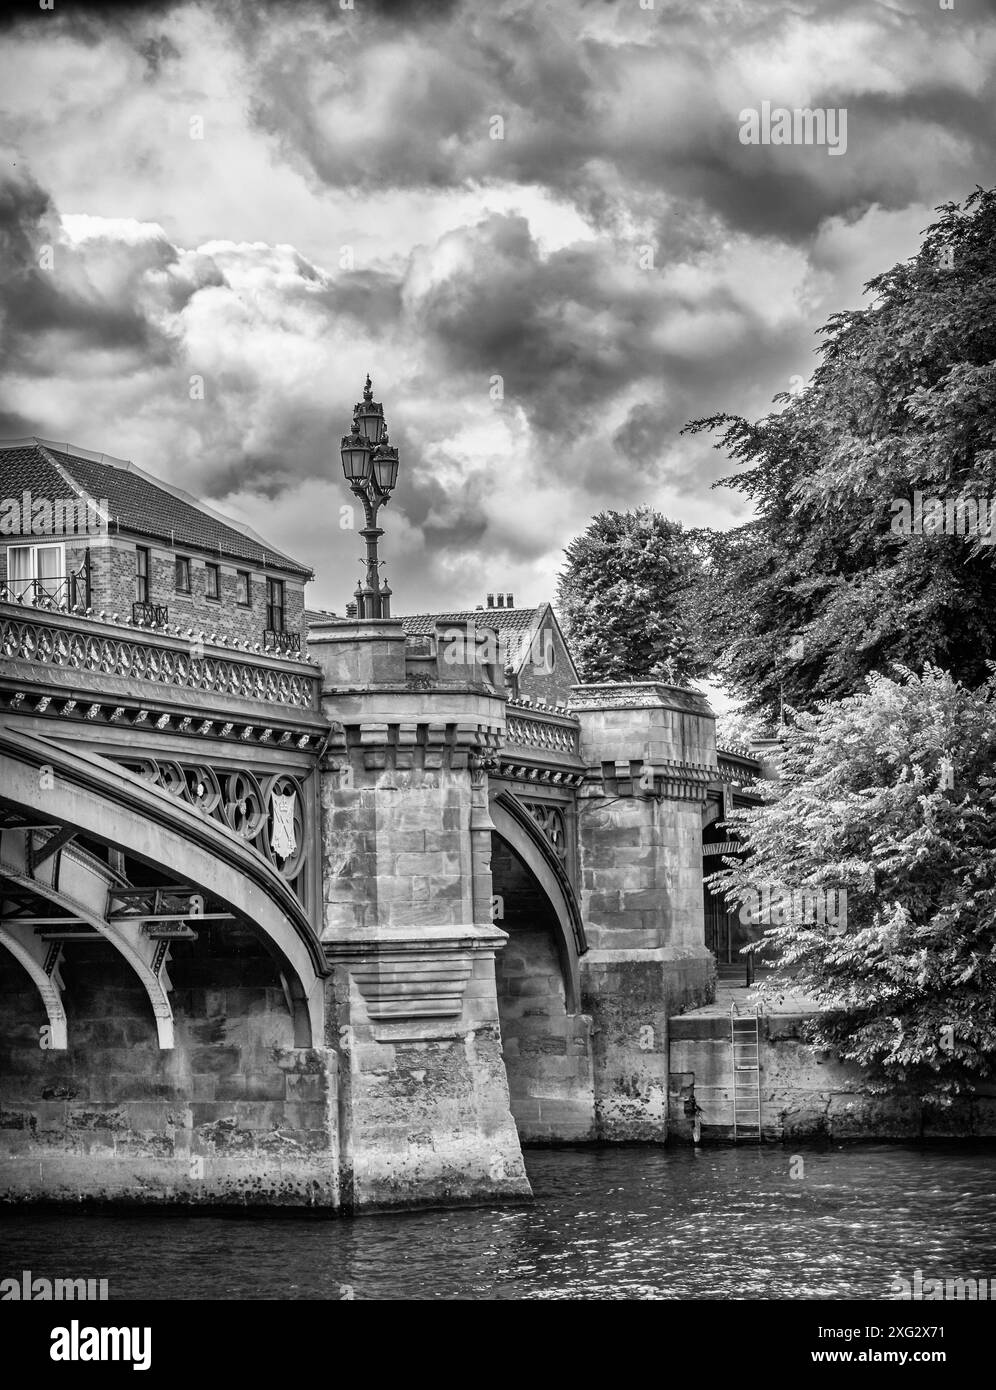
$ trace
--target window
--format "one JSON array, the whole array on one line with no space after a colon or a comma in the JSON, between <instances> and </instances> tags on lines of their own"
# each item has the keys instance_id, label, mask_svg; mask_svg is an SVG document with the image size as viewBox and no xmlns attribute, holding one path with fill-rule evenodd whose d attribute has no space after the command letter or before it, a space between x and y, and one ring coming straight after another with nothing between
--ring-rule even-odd
<instances>
[{"instance_id":1,"label":"window","mask_svg":"<svg viewBox=\"0 0 996 1390\"><path fill-rule=\"evenodd\" d=\"M191 593L191 581L190 558L177 555L175 562L175 588L177 592L187 594Z\"/></svg>"},{"instance_id":2,"label":"window","mask_svg":"<svg viewBox=\"0 0 996 1390\"><path fill-rule=\"evenodd\" d=\"M220 585L220 565L211 563L207 563L205 567L206 577L205 597L210 600L219 601L221 596Z\"/></svg>"},{"instance_id":3,"label":"window","mask_svg":"<svg viewBox=\"0 0 996 1390\"><path fill-rule=\"evenodd\" d=\"M237 602L239 606L251 607L251 578L249 572L237 571L236 578L236 586Z\"/></svg>"},{"instance_id":4,"label":"window","mask_svg":"<svg viewBox=\"0 0 996 1390\"><path fill-rule=\"evenodd\" d=\"M145 547L136 547L136 562L134 600L137 603L148 603L150 598L149 569L149 550Z\"/></svg>"},{"instance_id":5,"label":"window","mask_svg":"<svg viewBox=\"0 0 996 1390\"><path fill-rule=\"evenodd\" d=\"M275 632L284 632L284 582L276 579L266 578L266 629Z\"/></svg>"},{"instance_id":6,"label":"window","mask_svg":"<svg viewBox=\"0 0 996 1390\"><path fill-rule=\"evenodd\" d=\"M26 545L7 547L7 584L15 598L46 598L58 600L64 597L65 581L64 547L60 545Z\"/></svg>"}]
</instances>

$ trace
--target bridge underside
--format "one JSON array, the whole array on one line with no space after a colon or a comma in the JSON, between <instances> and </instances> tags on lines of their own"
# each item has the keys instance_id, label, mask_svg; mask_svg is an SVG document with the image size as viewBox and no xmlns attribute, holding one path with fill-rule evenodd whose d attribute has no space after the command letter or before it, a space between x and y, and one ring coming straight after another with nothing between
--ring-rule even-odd
<instances>
[{"instance_id":1,"label":"bridge underside","mask_svg":"<svg viewBox=\"0 0 996 1390\"><path fill-rule=\"evenodd\" d=\"M209 871L192 831L225 840L192 811L101 758L72 756L58 745L0 734L0 1069L3 1075L3 1195L12 1200L95 1198L171 1202L338 1203L335 1111L336 1067L323 1047L323 981L293 912L279 911L280 885L264 893L265 867L253 862L239 870L244 848L228 835L226 864L216 851ZM114 794L101 794L101 777L115 779Z\"/></svg>"}]
</instances>

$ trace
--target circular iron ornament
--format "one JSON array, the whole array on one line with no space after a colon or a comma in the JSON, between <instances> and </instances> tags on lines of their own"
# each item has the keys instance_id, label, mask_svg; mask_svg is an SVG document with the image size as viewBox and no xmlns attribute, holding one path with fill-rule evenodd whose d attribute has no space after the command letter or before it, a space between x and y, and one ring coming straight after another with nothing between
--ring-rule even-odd
<instances>
[{"instance_id":1,"label":"circular iron ornament","mask_svg":"<svg viewBox=\"0 0 996 1390\"><path fill-rule=\"evenodd\" d=\"M172 761L164 761L159 764L160 770L160 785L173 796L186 798L187 792L187 780L183 769L179 764Z\"/></svg>"},{"instance_id":2,"label":"circular iron ornament","mask_svg":"<svg viewBox=\"0 0 996 1390\"><path fill-rule=\"evenodd\" d=\"M245 772L237 772L226 777L225 796L225 817L232 829L249 841L255 840L266 822L266 810L264 798L255 777Z\"/></svg>"},{"instance_id":3,"label":"circular iron ornament","mask_svg":"<svg viewBox=\"0 0 996 1390\"><path fill-rule=\"evenodd\" d=\"M195 807L206 815L212 815L222 800L222 789L217 777L211 768L202 764L185 768L188 798Z\"/></svg>"}]
</instances>

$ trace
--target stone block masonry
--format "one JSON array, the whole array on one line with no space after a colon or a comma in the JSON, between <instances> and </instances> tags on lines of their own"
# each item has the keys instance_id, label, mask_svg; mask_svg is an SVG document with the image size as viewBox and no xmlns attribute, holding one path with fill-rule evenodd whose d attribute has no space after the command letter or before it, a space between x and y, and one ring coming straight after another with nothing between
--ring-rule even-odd
<instances>
[{"instance_id":1,"label":"stone block masonry","mask_svg":"<svg viewBox=\"0 0 996 1390\"><path fill-rule=\"evenodd\" d=\"M582 907L590 950L581 963L582 1009L592 1018L596 1134L600 1139L665 1141L668 1130L668 1015L714 997L716 961L705 947L701 874L701 815L709 782L716 770L714 718L705 699L692 692L655 684L575 687L571 705L580 722L582 754L590 769L579 810Z\"/></svg>"},{"instance_id":2,"label":"stone block masonry","mask_svg":"<svg viewBox=\"0 0 996 1390\"><path fill-rule=\"evenodd\" d=\"M338 1206L337 1065L332 1050L294 1047L293 1026L278 971L253 939L203 928L197 942L174 942L169 969L174 988L175 1047L161 1052L147 997L120 954L102 940L66 942L62 969L69 1020L69 1049L60 1053L39 1046L46 1018L31 982L9 958L0 956L0 1012L2 1016L4 1097L0 1126L0 1192L6 1201L112 1200L120 1203Z\"/></svg>"},{"instance_id":3,"label":"stone block masonry","mask_svg":"<svg viewBox=\"0 0 996 1390\"><path fill-rule=\"evenodd\" d=\"M322 770L324 897L322 940L333 973L327 991L327 1038L340 1048L339 1115L343 1208L354 1211L521 1199L530 1193L509 1101L495 986L495 953L506 939L490 920L490 874L481 857L482 757L495 750L503 703L482 669L439 664L408 684L404 632L400 622L381 620L310 630L308 650L322 665L324 708L342 731L328 747Z\"/></svg>"},{"instance_id":4,"label":"stone block masonry","mask_svg":"<svg viewBox=\"0 0 996 1390\"><path fill-rule=\"evenodd\" d=\"M569 1011L562 962L556 939L556 922L544 898L508 846L496 838L492 855L492 870L503 897L503 926L509 933L509 942L496 960L496 978L502 1040L512 1111L521 1140L528 1142L580 1142L595 1139L595 1100L592 1061L591 1019L585 1013Z\"/></svg>"},{"instance_id":5,"label":"stone block masonry","mask_svg":"<svg viewBox=\"0 0 996 1390\"><path fill-rule=\"evenodd\" d=\"M777 1013L762 1017L760 1027L760 1080L763 1136L768 1141L839 1140L892 1140L916 1138L996 1137L996 1084L982 1084L972 1096L955 1100L949 1108L923 1110L913 1097L874 1094L860 1069L838 1061L808 1044L803 1035L807 1014ZM670 1019L670 1127L673 1138L691 1142L692 1102L699 1107L702 1142L733 1139L731 1050L729 1014L715 1010L703 1010Z\"/></svg>"}]
</instances>

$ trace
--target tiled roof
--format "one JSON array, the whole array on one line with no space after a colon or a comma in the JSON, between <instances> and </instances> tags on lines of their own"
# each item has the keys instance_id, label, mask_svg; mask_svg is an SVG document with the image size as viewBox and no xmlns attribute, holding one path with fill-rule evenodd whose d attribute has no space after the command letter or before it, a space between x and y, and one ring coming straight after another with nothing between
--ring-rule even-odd
<instances>
[{"instance_id":1,"label":"tiled roof","mask_svg":"<svg viewBox=\"0 0 996 1390\"><path fill-rule=\"evenodd\" d=\"M36 496L54 498L65 494L67 484L101 504L107 501L111 534L115 529L173 544L187 546L308 577L313 571L213 513L201 504L122 461L102 461L57 448L44 441L33 439L0 444L0 495L17 497L26 488Z\"/></svg>"},{"instance_id":2,"label":"tiled roof","mask_svg":"<svg viewBox=\"0 0 996 1390\"><path fill-rule=\"evenodd\" d=\"M310 627L318 623L326 623L333 620L340 621L345 621L333 612L325 610L316 610L306 608L304 612L306 627Z\"/></svg>"},{"instance_id":3,"label":"tiled roof","mask_svg":"<svg viewBox=\"0 0 996 1390\"><path fill-rule=\"evenodd\" d=\"M481 626L494 627L502 636L530 632L541 610L537 608L483 608L475 610L406 616L399 618L409 635L428 635L434 633L436 624L440 622L460 622L472 620Z\"/></svg>"}]
</instances>

